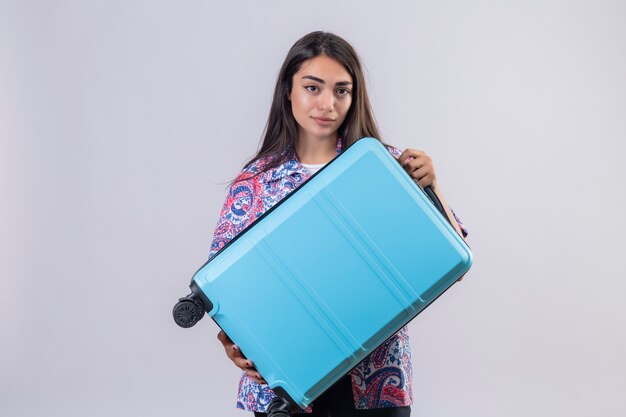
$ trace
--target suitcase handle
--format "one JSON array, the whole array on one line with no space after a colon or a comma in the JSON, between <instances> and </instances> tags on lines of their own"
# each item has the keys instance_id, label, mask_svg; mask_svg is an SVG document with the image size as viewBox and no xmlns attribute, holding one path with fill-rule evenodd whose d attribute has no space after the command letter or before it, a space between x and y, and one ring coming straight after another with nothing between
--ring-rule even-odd
<instances>
[{"instance_id":1,"label":"suitcase handle","mask_svg":"<svg viewBox=\"0 0 626 417\"><path fill-rule=\"evenodd\" d=\"M434 206L442 215L447 221L451 225L453 225L444 208L440 200L430 185L426 187L422 187L416 179L411 178L420 190L426 195L429 200Z\"/></svg>"},{"instance_id":2,"label":"suitcase handle","mask_svg":"<svg viewBox=\"0 0 626 417\"><path fill-rule=\"evenodd\" d=\"M418 180L410 177L420 190L427 196L430 201L435 207L442 215L446 219L448 223L454 227L443 206L440 200L430 185L425 187L422 187Z\"/></svg>"},{"instance_id":3,"label":"suitcase handle","mask_svg":"<svg viewBox=\"0 0 626 417\"><path fill-rule=\"evenodd\" d=\"M445 210L440 200L434 191L431 186L428 186L422 189L426 195L435 207L452 226L452 223Z\"/></svg>"}]
</instances>

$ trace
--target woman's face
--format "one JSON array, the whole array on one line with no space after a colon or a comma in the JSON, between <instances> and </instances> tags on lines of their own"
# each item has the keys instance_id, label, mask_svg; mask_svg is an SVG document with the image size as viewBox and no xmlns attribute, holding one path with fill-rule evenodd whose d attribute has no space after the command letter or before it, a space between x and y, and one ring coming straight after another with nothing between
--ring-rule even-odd
<instances>
[{"instance_id":1,"label":"woman's face","mask_svg":"<svg viewBox=\"0 0 626 417\"><path fill-rule=\"evenodd\" d=\"M345 118L351 106L353 82L352 78L344 66L337 61L325 55L320 55L303 62L299 70L294 76L292 82L292 89L289 96L293 115L298 125L298 132L299 140L315 140L332 138L336 140L338 136L338 130Z\"/></svg>"}]
</instances>

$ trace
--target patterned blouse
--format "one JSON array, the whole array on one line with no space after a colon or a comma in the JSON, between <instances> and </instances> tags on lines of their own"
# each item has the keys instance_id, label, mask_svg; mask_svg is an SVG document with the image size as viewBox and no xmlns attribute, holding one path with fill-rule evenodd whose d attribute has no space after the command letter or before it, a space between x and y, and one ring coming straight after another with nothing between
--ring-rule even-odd
<instances>
[{"instance_id":1,"label":"patterned blouse","mask_svg":"<svg viewBox=\"0 0 626 417\"><path fill-rule=\"evenodd\" d=\"M235 180L229 191L218 220L210 250L209 258L213 257L216 253L256 219L308 179L312 174L298 161L294 153L285 163L255 176L268 161L263 159L258 160L244 168ZM405 326L367 357L350 372L352 381L352 390L356 409L368 409L404 406L412 404L412 366L408 332ZM243 373L239 383L236 407L249 411L266 412L266 408L275 396L267 384L259 384ZM397 159L401 153L398 149L389 146L388 150ZM342 153L342 141L338 139L336 153ZM459 222L464 236L468 234L460 222ZM311 412L314 403L306 411Z\"/></svg>"}]
</instances>

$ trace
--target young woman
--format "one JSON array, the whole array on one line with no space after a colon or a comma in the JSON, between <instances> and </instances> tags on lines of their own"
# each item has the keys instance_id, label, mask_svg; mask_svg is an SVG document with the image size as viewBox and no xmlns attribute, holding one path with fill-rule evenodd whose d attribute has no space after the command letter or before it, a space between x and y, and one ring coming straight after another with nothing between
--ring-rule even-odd
<instances>
[{"instance_id":1,"label":"young woman","mask_svg":"<svg viewBox=\"0 0 626 417\"><path fill-rule=\"evenodd\" d=\"M243 169L232 184L217 225L210 251L210 258L258 217L300 185L325 164L362 137L380 137L370 106L360 61L355 51L345 40L331 33L313 32L298 40L290 50L279 73L262 145L258 153ZM315 401L308 411L314 416L370 416L374 417L409 416L412 399L412 369L407 329L403 328ZM244 371L239 384L237 407L254 412L256 416L263 416L274 395L253 365L223 331L217 334L231 360ZM424 152L412 149L402 152L386 144L389 151L415 180L423 187L431 186L441 201L450 219L455 219L438 188L433 162ZM453 225L459 234L467 235L462 225L453 221Z\"/></svg>"}]
</instances>

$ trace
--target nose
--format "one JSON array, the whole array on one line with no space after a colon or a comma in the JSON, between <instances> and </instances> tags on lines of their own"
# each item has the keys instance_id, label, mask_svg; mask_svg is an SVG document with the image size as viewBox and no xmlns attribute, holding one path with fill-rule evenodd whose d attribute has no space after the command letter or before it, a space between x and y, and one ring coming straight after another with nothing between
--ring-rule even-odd
<instances>
[{"instance_id":1,"label":"nose","mask_svg":"<svg viewBox=\"0 0 626 417\"><path fill-rule=\"evenodd\" d=\"M318 97L318 107L320 111L329 112L333 110L334 104L334 97L331 89L326 89L320 93Z\"/></svg>"}]
</instances>

